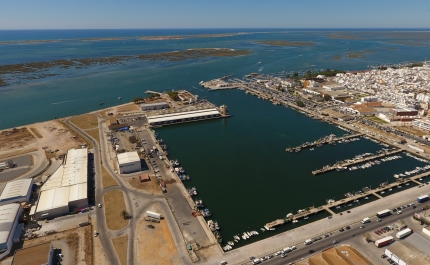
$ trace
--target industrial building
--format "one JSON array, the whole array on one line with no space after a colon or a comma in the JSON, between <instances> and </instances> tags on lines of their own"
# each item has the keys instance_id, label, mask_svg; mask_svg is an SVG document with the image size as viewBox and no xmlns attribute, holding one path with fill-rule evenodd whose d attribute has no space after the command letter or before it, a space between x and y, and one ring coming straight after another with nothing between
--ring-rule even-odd
<instances>
[{"instance_id":1,"label":"industrial building","mask_svg":"<svg viewBox=\"0 0 430 265\"><path fill-rule=\"evenodd\" d=\"M151 125L166 125L171 124L188 122L198 120L202 120L214 118L221 116L220 112L215 108L210 108L212 109L194 110L196 111L181 112L165 114L152 116L148 116L148 123Z\"/></svg>"},{"instance_id":2,"label":"industrial building","mask_svg":"<svg viewBox=\"0 0 430 265\"><path fill-rule=\"evenodd\" d=\"M135 152L124 152L126 153L121 153L117 154L117 162L120 173L120 174L136 172L141 170L141 164L139 155Z\"/></svg>"},{"instance_id":3,"label":"industrial building","mask_svg":"<svg viewBox=\"0 0 430 265\"><path fill-rule=\"evenodd\" d=\"M402 240L397 241L393 243L385 249L384 253L392 260L397 264L402 265L430 265L430 242L421 236L414 233L408 237Z\"/></svg>"},{"instance_id":4,"label":"industrial building","mask_svg":"<svg viewBox=\"0 0 430 265\"><path fill-rule=\"evenodd\" d=\"M12 261L11 265L47 265L54 264L54 249L53 244L50 242L25 248L16 250Z\"/></svg>"},{"instance_id":5,"label":"industrial building","mask_svg":"<svg viewBox=\"0 0 430 265\"><path fill-rule=\"evenodd\" d=\"M15 202L29 202L31 194L33 182L33 179L29 178L31 179L25 179L13 181L6 183L6 184L0 194L0 206L3 205Z\"/></svg>"},{"instance_id":6,"label":"industrial building","mask_svg":"<svg viewBox=\"0 0 430 265\"><path fill-rule=\"evenodd\" d=\"M157 102L155 103L141 104L141 107L142 111L153 110L169 108L169 105L165 102Z\"/></svg>"},{"instance_id":7,"label":"industrial building","mask_svg":"<svg viewBox=\"0 0 430 265\"><path fill-rule=\"evenodd\" d=\"M336 247L328 249L322 252L312 256L308 258L303 259L295 263L297 265L307 265L312 264L329 265L333 264L340 265L369 265L374 264L368 260L358 251L354 248L350 246L346 245L341 245Z\"/></svg>"},{"instance_id":8,"label":"industrial building","mask_svg":"<svg viewBox=\"0 0 430 265\"><path fill-rule=\"evenodd\" d=\"M18 225L19 219L22 213L22 208L20 204L11 203L6 205L0 206L0 214L1 218L0 219L0 260L6 256L10 253L12 246L14 242L18 242L21 234L23 225Z\"/></svg>"},{"instance_id":9,"label":"industrial building","mask_svg":"<svg viewBox=\"0 0 430 265\"><path fill-rule=\"evenodd\" d=\"M34 210L34 215L35 219L45 219L57 217L68 213L72 210L82 208L88 206L88 150L84 148L82 149L72 149L68 150L67 155L63 163L50 178L46 181L42 187L37 206Z\"/></svg>"}]
</instances>

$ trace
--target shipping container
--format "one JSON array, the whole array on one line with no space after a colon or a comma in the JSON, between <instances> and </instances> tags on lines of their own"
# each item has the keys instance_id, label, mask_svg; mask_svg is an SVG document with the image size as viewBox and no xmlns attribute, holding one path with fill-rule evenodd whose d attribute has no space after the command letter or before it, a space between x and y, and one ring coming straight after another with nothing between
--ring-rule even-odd
<instances>
[{"instance_id":1,"label":"shipping container","mask_svg":"<svg viewBox=\"0 0 430 265\"><path fill-rule=\"evenodd\" d=\"M160 219L161 217L162 216L158 213L150 211L146 211L146 215L149 217L156 218L156 219Z\"/></svg>"}]
</instances>

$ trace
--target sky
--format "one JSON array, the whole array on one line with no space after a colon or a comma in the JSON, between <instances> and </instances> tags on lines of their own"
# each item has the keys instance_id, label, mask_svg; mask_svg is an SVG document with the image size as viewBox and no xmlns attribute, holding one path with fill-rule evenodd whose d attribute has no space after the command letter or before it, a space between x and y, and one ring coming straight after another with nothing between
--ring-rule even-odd
<instances>
[{"instance_id":1,"label":"sky","mask_svg":"<svg viewBox=\"0 0 430 265\"><path fill-rule=\"evenodd\" d=\"M21 29L135 29L158 28L430 28L430 1L426 0L333 0L329 1L319 0L170 0L128 0L122 1L102 0L83 0L65 1L43 0L1 0L0 5L0 30Z\"/></svg>"}]
</instances>

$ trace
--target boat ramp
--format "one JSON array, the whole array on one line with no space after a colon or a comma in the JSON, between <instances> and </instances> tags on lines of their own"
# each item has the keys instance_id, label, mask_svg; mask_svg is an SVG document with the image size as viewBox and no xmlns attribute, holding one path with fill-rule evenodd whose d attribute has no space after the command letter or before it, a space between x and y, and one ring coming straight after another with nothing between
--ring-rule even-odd
<instances>
[{"instance_id":1,"label":"boat ramp","mask_svg":"<svg viewBox=\"0 0 430 265\"><path fill-rule=\"evenodd\" d=\"M290 148L286 148L286 152L294 152L292 151L298 152L302 149L316 147L314 146L320 147L325 144L334 144L337 142L342 142L351 139L359 137L360 137L364 134L356 134L348 135L340 137L336 137L333 133L331 135L323 137L319 139L312 142L305 143L296 147Z\"/></svg>"},{"instance_id":2,"label":"boat ramp","mask_svg":"<svg viewBox=\"0 0 430 265\"><path fill-rule=\"evenodd\" d=\"M345 169L349 166L369 161L377 159L399 153L405 151L404 149L395 149L397 150L389 151L385 151L379 154L358 159L356 159L353 161L348 162L331 166L326 166L320 169L313 171L312 172L313 175L316 175L324 173L335 170L344 169Z\"/></svg>"}]
</instances>

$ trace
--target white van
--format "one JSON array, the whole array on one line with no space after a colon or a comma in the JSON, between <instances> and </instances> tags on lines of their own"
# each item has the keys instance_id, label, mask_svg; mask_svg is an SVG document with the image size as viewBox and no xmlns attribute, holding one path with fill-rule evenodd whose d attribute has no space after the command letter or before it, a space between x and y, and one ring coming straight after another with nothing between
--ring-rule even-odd
<instances>
[{"instance_id":1,"label":"white van","mask_svg":"<svg viewBox=\"0 0 430 265\"><path fill-rule=\"evenodd\" d=\"M371 221L370 218L366 217L368 218L364 218L362 221L363 224L368 223Z\"/></svg>"},{"instance_id":2,"label":"white van","mask_svg":"<svg viewBox=\"0 0 430 265\"><path fill-rule=\"evenodd\" d=\"M304 243L305 245L309 245L313 243L314 242L310 239L306 240Z\"/></svg>"},{"instance_id":3,"label":"white van","mask_svg":"<svg viewBox=\"0 0 430 265\"><path fill-rule=\"evenodd\" d=\"M288 253L292 251L293 250L289 247L288 247L284 249L283 250L284 253Z\"/></svg>"}]
</instances>

